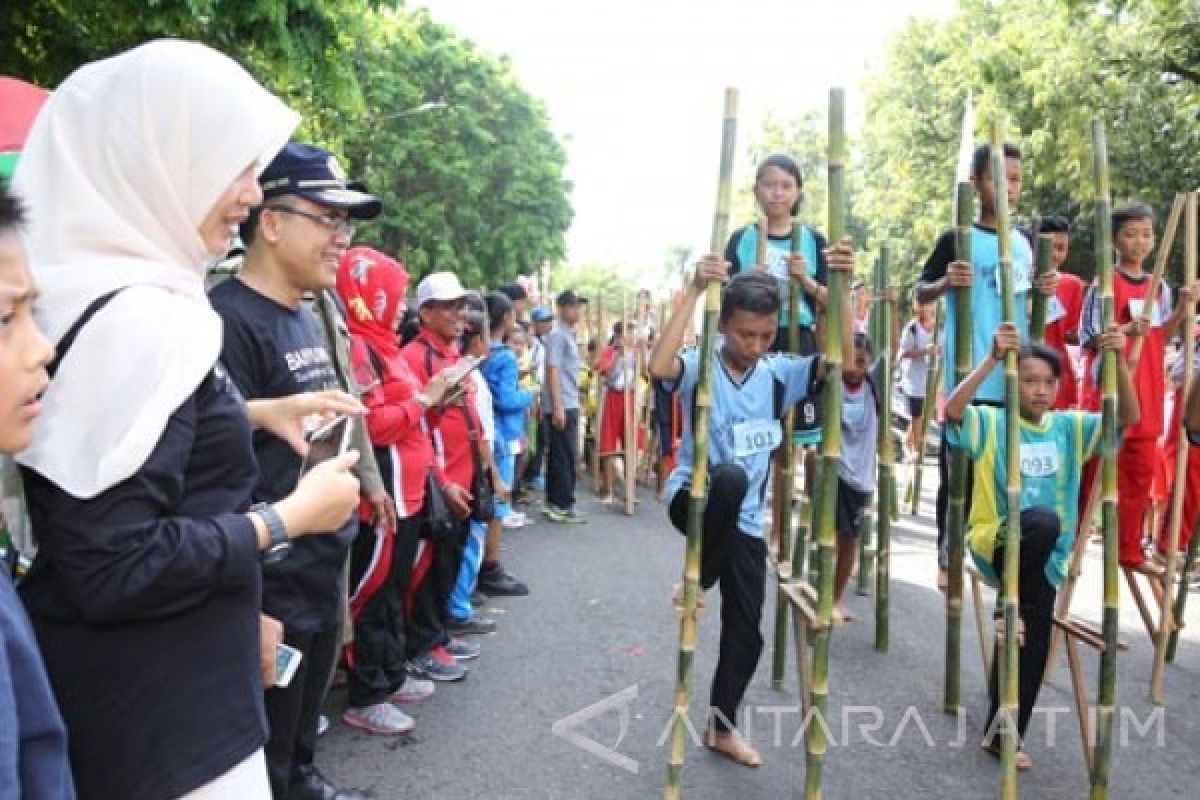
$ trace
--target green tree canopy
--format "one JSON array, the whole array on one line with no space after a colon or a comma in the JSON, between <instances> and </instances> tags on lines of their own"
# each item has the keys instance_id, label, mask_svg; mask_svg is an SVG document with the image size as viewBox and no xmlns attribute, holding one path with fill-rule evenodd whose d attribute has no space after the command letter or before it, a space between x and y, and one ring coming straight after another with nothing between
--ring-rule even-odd
<instances>
[{"instance_id":1,"label":"green tree canopy","mask_svg":"<svg viewBox=\"0 0 1200 800\"><path fill-rule=\"evenodd\" d=\"M1059 213L1071 217L1075 228L1072 263L1082 274L1091 275L1091 179L1087 121L1095 115L1107 120L1114 199L1139 198L1165 213L1175 192L1200 186L1200 86L1181 73L1196 62L1196 3L1140 0L1125 3L1041 0L962 0L959 14L943 22L913 21L891 40L884 63L868 79L862 151L865 184L855 209L874 231L906 236L916 251L927 252L938 232L950 224L954 174L964 99L969 91L975 95L980 126L974 133L982 142L985 124L998 109L1008 115L1012 138L1025 152L1024 190L1017 214L1028 222L1038 214Z\"/></svg>"},{"instance_id":2,"label":"green tree canopy","mask_svg":"<svg viewBox=\"0 0 1200 800\"><path fill-rule=\"evenodd\" d=\"M173 36L202 41L233 56L305 117L297 136L326 147L347 159L350 176L363 179L385 200L384 218L361 229L360 240L401 257L417 279L433 269L454 270L465 283L496 285L564 258L565 232L571 221L570 186L563 178L566 157L540 103L521 88L507 59L491 56L420 11L400 10L398 0L236 0L27 0L0 17L0 71L52 88L81 64L117 53L153 38ZM407 113L425 105L427 113Z\"/></svg>"}]
</instances>

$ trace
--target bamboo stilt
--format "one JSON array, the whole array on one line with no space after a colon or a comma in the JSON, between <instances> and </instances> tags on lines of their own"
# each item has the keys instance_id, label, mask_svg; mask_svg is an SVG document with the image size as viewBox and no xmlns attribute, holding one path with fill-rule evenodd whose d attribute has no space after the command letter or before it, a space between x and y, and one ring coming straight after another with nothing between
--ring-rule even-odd
<instances>
[{"instance_id":1,"label":"bamboo stilt","mask_svg":"<svg viewBox=\"0 0 1200 800\"><path fill-rule=\"evenodd\" d=\"M1004 569L1001 599L1005 624L1003 653L998 683L1000 697L999 710L1001 717L1001 800L1016 800L1018 795L1016 758L1020 743L1016 723L1019 705L1019 673L1018 662L1020 545L1021 539L1020 516L1021 481L1020 462L1020 417L1017 352L1009 351L1005 357L1007 511L1004 548ZM1002 283L1003 320L1011 323L1015 318L1015 300L1004 148L1004 121L1000 119L993 122L991 150L991 172L994 186L998 259L997 273Z\"/></svg>"},{"instance_id":2,"label":"bamboo stilt","mask_svg":"<svg viewBox=\"0 0 1200 800\"><path fill-rule=\"evenodd\" d=\"M1174 602L1174 619L1183 621L1189 587L1189 578L1200 554L1200 519L1193 529L1191 538L1182 569L1182 575ZM1177 651L1180 626L1176 625L1170 633L1166 656L1167 662L1173 662Z\"/></svg>"},{"instance_id":3,"label":"bamboo stilt","mask_svg":"<svg viewBox=\"0 0 1200 800\"><path fill-rule=\"evenodd\" d=\"M1182 424L1175 434L1177 438L1175 481L1172 491L1170 516L1168 528L1166 564L1164 579L1164 594L1159 625L1156 636L1155 651L1151 682L1151 700L1158 705L1163 705L1163 684L1168 645L1178 619L1174 615L1174 603L1170 602L1169 592L1174 585L1177 575L1179 536L1183 513L1184 495L1188 464L1188 439L1186 429ZM1187 195L1184 232L1185 251L1184 274L1185 285L1190 286L1196 279L1198 222L1197 193L1193 192ZM1193 379L1194 323L1194 309L1189 299L1188 308L1181 327L1181 335L1183 339L1184 379L1179 403L1185 403Z\"/></svg>"},{"instance_id":4,"label":"bamboo stilt","mask_svg":"<svg viewBox=\"0 0 1200 800\"><path fill-rule=\"evenodd\" d=\"M780 479L776 485L774 499L778 512L778 561L777 572L780 582L793 580L792 538L795 473L795 447L793 443L794 408L787 408L782 419L783 439L779 452ZM772 686L777 689L782 688L786 666L789 606L781 590L777 597L772 669ZM790 281L788 297L788 352L796 352L799 348L799 325L798 318L800 289L795 281ZM800 253L801 225L798 220L793 223L791 242L791 254ZM760 243L766 237L760 236Z\"/></svg>"},{"instance_id":5,"label":"bamboo stilt","mask_svg":"<svg viewBox=\"0 0 1200 800\"><path fill-rule=\"evenodd\" d=\"M1037 343L1044 343L1048 298L1039 291L1033 291L1032 296L1032 306L1030 320L1030 340ZM1051 270L1051 266L1053 242L1053 236L1049 234L1038 234L1036 244L1036 259L1035 281Z\"/></svg>"},{"instance_id":6,"label":"bamboo stilt","mask_svg":"<svg viewBox=\"0 0 1200 800\"><path fill-rule=\"evenodd\" d=\"M881 298L879 327L880 335L879 350L883 359L881 380L878 388L881 393L878 424L877 539L875 575L876 580L875 647L879 652L888 652L890 638L890 544L893 513L896 503L894 476L895 453L891 426L892 346L892 314L896 311L891 300L883 297L888 284L888 274L891 264L891 249L885 243L878 261L875 276L875 293Z\"/></svg>"},{"instance_id":7,"label":"bamboo stilt","mask_svg":"<svg viewBox=\"0 0 1200 800\"><path fill-rule=\"evenodd\" d=\"M850 313L843 308L844 274L831 270L828 276L828 295L824 357L826 371L821 452L823 479L821 483L819 525L817 537L819 555L817 563L818 615L813 644L812 705L814 718L806 728L806 753L805 800L819 800L823 795L823 766L828 746L826 733L829 687L829 661L832 626L836 504L838 466L841 458L842 340L843 313ZM846 148L844 120L844 89L833 88L829 96L828 167L828 240L836 246L845 233L845 170Z\"/></svg>"},{"instance_id":8,"label":"bamboo stilt","mask_svg":"<svg viewBox=\"0 0 1200 800\"><path fill-rule=\"evenodd\" d=\"M593 444L590 461L590 467L592 474L593 491L599 495L603 490L603 478L602 460L599 453L600 449L600 429L603 416L603 408L606 390L606 382L596 369L593 362L593 395L596 403L592 421L593 439ZM603 325L603 313L605 293L599 292L596 299L596 339L598 348L602 346L605 336Z\"/></svg>"},{"instance_id":9,"label":"bamboo stilt","mask_svg":"<svg viewBox=\"0 0 1200 800\"><path fill-rule=\"evenodd\" d=\"M958 714L960 706L961 670L961 623L963 603L963 530L966 519L966 474L969 464L965 451L950 447L947 457L949 461L949 478L946 535L948 554L946 601L947 613L944 694L943 710L949 714ZM957 288L947 302L955 305L955 345L954 384L960 384L973 369L973 320L971 287ZM971 184L964 182L957 185L955 258L969 263L972 259L972 229L974 202Z\"/></svg>"},{"instance_id":10,"label":"bamboo stilt","mask_svg":"<svg viewBox=\"0 0 1200 800\"><path fill-rule=\"evenodd\" d=\"M688 717L697 633L696 611L699 589L703 520L708 475L709 415L717 320L720 306L720 287L715 282L706 289L704 319L701 337L700 367L695 397L693 425L694 445L693 473L689 493L686 554L683 578L683 613L681 617L672 724L663 800L679 800L682 792L681 781L687 738ZM726 239L729 219L737 119L737 89L725 90L718 189L710 246L711 253L719 253Z\"/></svg>"},{"instance_id":11,"label":"bamboo stilt","mask_svg":"<svg viewBox=\"0 0 1200 800\"><path fill-rule=\"evenodd\" d=\"M1115 697L1116 659L1118 639L1118 543L1116 458L1117 454L1116 395L1117 373L1116 353L1104 352L1102 363L1103 396L1102 419L1102 458L1101 475L1103 490L1102 512L1104 540L1104 608L1102 624L1105 648L1101 656L1098 699L1096 711L1096 735L1090 779L1092 800L1105 800L1108 796L1108 780L1111 755ZM1100 298L1102 330L1108 330L1115 317L1113 286L1111 207L1105 130L1101 120L1092 120L1091 127L1094 171L1096 272Z\"/></svg>"},{"instance_id":12,"label":"bamboo stilt","mask_svg":"<svg viewBox=\"0 0 1200 800\"><path fill-rule=\"evenodd\" d=\"M922 477L925 454L925 442L931 415L936 413L938 392L941 381L943 361L940 355L935 353L931 358L927 369L924 404L919 420L910 420L910 425L919 424L917 440L918 446L917 457L910 486L910 514L915 516L918 512L921 500ZM938 346L942 315L942 307L940 303L935 306L934 324L930 344L934 347Z\"/></svg>"}]
</instances>

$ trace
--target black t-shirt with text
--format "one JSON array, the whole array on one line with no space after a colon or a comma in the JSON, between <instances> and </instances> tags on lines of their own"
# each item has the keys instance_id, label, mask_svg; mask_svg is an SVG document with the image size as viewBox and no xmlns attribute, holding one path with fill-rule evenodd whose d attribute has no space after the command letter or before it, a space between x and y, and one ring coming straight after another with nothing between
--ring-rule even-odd
<instances>
[{"instance_id":1,"label":"black t-shirt with text","mask_svg":"<svg viewBox=\"0 0 1200 800\"><path fill-rule=\"evenodd\" d=\"M314 315L302 304L296 308L286 307L248 287L237 278L225 281L209 293L213 307L223 319L224 335L221 361L247 400L283 397L303 392L339 387L338 377ZM279 563L264 566L263 612L282 621L289 632L312 632L332 629L339 623L343 569L349 544L358 526L352 520L336 534L306 536L293 540L289 555ZM254 492L254 502L277 502L292 492L299 478L303 459L283 440L261 429L254 432L254 448L261 476Z\"/></svg>"}]
</instances>

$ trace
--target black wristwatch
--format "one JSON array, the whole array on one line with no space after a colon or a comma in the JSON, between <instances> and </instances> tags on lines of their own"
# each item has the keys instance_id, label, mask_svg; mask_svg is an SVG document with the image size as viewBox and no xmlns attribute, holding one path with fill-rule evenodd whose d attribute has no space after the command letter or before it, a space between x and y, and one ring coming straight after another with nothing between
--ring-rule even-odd
<instances>
[{"instance_id":1,"label":"black wristwatch","mask_svg":"<svg viewBox=\"0 0 1200 800\"><path fill-rule=\"evenodd\" d=\"M265 503L257 503L250 508L250 513L257 513L265 523L269 534L269 543L267 549L263 551L261 557L264 564L277 564L287 557L291 548L291 542L289 538L282 518L272 504Z\"/></svg>"}]
</instances>

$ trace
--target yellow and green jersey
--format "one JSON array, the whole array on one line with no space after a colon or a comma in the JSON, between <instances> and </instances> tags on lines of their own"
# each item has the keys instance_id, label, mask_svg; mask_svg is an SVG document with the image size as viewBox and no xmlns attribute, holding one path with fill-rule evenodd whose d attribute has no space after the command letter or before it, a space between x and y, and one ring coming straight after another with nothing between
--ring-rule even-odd
<instances>
[{"instance_id":1,"label":"yellow and green jersey","mask_svg":"<svg viewBox=\"0 0 1200 800\"><path fill-rule=\"evenodd\" d=\"M1077 526L1079 487L1083 462L1098 450L1101 436L1100 414L1076 411L1054 411L1045 414L1040 424L1020 420L1021 511L1035 507L1052 509L1061 520L1061 531L1055 548L1045 567L1046 579L1057 588L1064 578ZM948 426L947 437L950 445L964 449L974 463L974 485L966 541L976 565L983 574L993 581L998 579L992 564L995 549L1004 545L1005 522L1009 513L1007 491L1007 422L1005 409L986 406L967 406L961 423Z\"/></svg>"}]
</instances>

